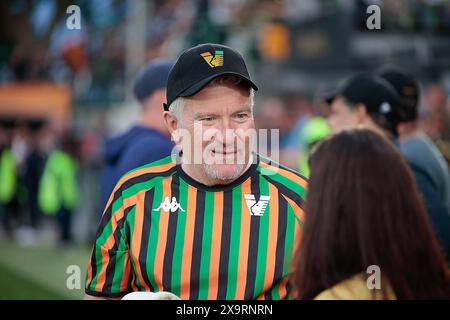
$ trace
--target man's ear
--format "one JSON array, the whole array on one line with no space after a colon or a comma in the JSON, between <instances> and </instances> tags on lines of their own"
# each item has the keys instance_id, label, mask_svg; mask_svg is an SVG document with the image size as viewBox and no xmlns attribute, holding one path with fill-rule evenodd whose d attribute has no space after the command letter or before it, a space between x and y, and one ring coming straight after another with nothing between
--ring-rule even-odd
<instances>
[{"instance_id":1,"label":"man's ear","mask_svg":"<svg viewBox=\"0 0 450 320\"><path fill-rule=\"evenodd\" d=\"M177 137L178 136L173 133L177 130L178 126L178 120L174 117L172 113L168 111L164 111L163 113L163 117L165 125L171 136L173 138ZM180 142L178 141L174 141L176 144Z\"/></svg>"}]
</instances>

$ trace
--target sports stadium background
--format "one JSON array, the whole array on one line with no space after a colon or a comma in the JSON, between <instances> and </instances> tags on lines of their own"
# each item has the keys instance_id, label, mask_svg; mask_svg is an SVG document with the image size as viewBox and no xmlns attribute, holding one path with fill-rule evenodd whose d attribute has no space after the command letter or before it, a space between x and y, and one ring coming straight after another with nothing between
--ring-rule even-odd
<instances>
[{"instance_id":1,"label":"sports stadium background","mask_svg":"<svg viewBox=\"0 0 450 320\"><path fill-rule=\"evenodd\" d=\"M11 159L9 168L7 160L1 162L1 189L11 189L10 196L1 200L0 257L0 299L47 299L82 299L86 264L101 210L98 205L99 179L103 138L124 130L138 118L139 109L130 89L137 72L148 61L156 57L176 57L185 48L203 42L217 42L232 46L243 54L260 89L256 98L255 114L258 127L280 129L281 163L298 170L304 144L308 143L301 134L301 126L314 115L327 115L321 99L325 92L343 78L357 71L371 70L387 63L401 67L415 74L420 81L422 92L420 115L423 127L449 159L450 139L450 0L397 0L383 1L341 0L166 0L143 1L122 0L1 0L0 8L0 149L5 159ZM66 243L57 242L58 224L55 216L43 213L32 200L42 168L54 145L63 146L77 165L68 169L76 172L76 183L69 192L75 195L72 216L72 239ZM368 30L366 7L375 3L381 7L381 30ZM74 3L81 10L81 30L67 29L67 8ZM66 269L73 264L81 269L81 289L68 290Z\"/></svg>"}]
</instances>

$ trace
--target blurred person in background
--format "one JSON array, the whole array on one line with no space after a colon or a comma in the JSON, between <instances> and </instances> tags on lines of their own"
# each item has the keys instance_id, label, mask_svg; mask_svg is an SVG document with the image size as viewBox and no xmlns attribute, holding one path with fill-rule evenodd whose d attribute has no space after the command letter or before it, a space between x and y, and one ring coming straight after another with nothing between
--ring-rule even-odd
<instances>
[{"instance_id":1,"label":"blurred person in background","mask_svg":"<svg viewBox=\"0 0 450 320\"><path fill-rule=\"evenodd\" d=\"M310 100L305 95L299 95L288 98L286 105L289 121L290 122L294 122L288 126L284 125L286 127L291 129L284 142L281 157L283 164L297 171L300 162L304 159L307 152L308 147L303 138L302 137L302 131L306 125L314 115L314 109Z\"/></svg>"},{"instance_id":2,"label":"blurred person in background","mask_svg":"<svg viewBox=\"0 0 450 320\"><path fill-rule=\"evenodd\" d=\"M450 208L450 178L449 169L445 160L442 155L427 135L423 131L419 129L418 113L419 87L417 81L410 75L401 70L391 67L385 67L378 70L377 74L387 80L395 88L401 99L401 104L399 107L400 117L400 122L397 126L398 140L398 145L402 154L411 166L418 167L414 170L422 170L431 181L442 201Z\"/></svg>"},{"instance_id":3,"label":"blurred person in background","mask_svg":"<svg viewBox=\"0 0 450 320\"><path fill-rule=\"evenodd\" d=\"M291 128L290 125L293 121L289 117L286 108L285 102L283 98L278 96L271 96L264 100L259 108L256 117L257 128L271 130L267 132L267 154L261 154L264 156L274 158L274 151L277 146L279 150L280 163L291 168L295 166L295 162L292 160L291 153L286 154L287 141L289 137L289 133ZM278 130L279 137L278 141L272 141L272 135L275 131L273 130ZM296 153L298 153L298 148L296 148Z\"/></svg>"},{"instance_id":4,"label":"blurred person in background","mask_svg":"<svg viewBox=\"0 0 450 320\"><path fill-rule=\"evenodd\" d=\"M26 192L28 223L35 230L38 226L41 214L38 202L38 196L39 184L43 171L45 163L45 155L40 145L39 136L40 138L40 131L44 124L42 121L35 120L37 121L31 121L29 126L30 130L29 143L29 148L24 165L24 177L23 181Z\"/></svg>"},{"instance_id":5,"label":"blurred person in background","mask_svg":"<svg viewBox=\"0 0 450 320\"><path fill-rule=\"evenodd\" d=\"M448 164L450 165L450 100L445 90L438 84L431 84L425 88L423 106L424 107L423 114L422 125L425 131L435 143L445 158Z\"/></svg>"},{"instance_id":6,"label":"blurred person in background","mask_svg":"<svg viewBox=\"0 0 450 320\"><path fill-rule=\"evenodd\" d=\"M134 94L141 107L141 111L140 122L132 127L126 132L118 136L106 140L104 147L104 167L101 174L101 200L100 207L105 208L109 196L120 177L129 171L145 164L152 162L170 155L174 145L171 141L169 133L164 125L163 118L162 106L165 101L166 85L167 78L174 61L165 59L156 59L149 63L138 76L134 84Z\"/></svg>"},{"instance_id":7,"label":"blurred person in background","mask_svg":"<svg viewBox=\"0 0 450 320\"><path fill-rule=\"evenodd\" d=\"M327 137L331 132L331 130L325 118L321 117L314 117L309 119L306 123L302 128L299 134L303 147L301 155L299 161L299 171L303 176L308 177L310 173L308 161L310 152L315 145L320 141Z\"/></svg>"},{"instance_id":8,"label":"blurred person in background","mask_svg":"<svg viewBox=\"0 0 450 320\"><path fill-rule=\"evenodd\" d=\"M295 255L292 277L295 291L298 299L365 299L448 299L450 295L450 271L434 237L429 220L407 163L389 140L378 131L366 129L347 129L320 142L312 152L310 160L311 169L306 210L308 221L305 225L300 246ZM379 266L379 287L369 289L368 266Z\"/></svg>"},{"instance_id":9,"label":"blurred person in background","mask_svg":"<svg viewBox=\"0 0 450 320\"><path fill-rule=\"evenodd\" d=\"M364 73L353 76L345 81L335 93L330 96L327 100L330 105L330 113L328 117L329 124L334 134L345 129L363 125L379 132L396 141L398 135L398 126L402 120L402 101L395 89L388 81L376 75ZM425 204L440 244L447 256L450 252L450 217L446 205L432 181L427 175L426 171L413 163L410 163L418 188Z\"/></svg>"},{"instance_id":10,"label":"blurred person in background","mask_svg":"<svg viewBox=\"0 0 450 320\"><path fill-rule=\"evenodd\" d=\"M7 237L11 240L13 238L12 215L12 206L16 194L18 182L16 162L14 155L11 149L12 135L12 129L7 125L0 126L0 211L3 227Z\"/></svg>"},{"instance_id":11,"label":"blurred person in background","mask_svg":"<svg viewBox=\"0 0 450 320\"><path fill-rule=\"evenodd\" d=\"M79 191L77 179L78 166L77 157L77 148L76 139L68 133L63 136L60 149L55 149L51 151L47 159L39 186L38 201L41 209L44 214L57 217L60 232L59 243L63 249L72 243L72 215L77 206L79 197Z\"/></svg>"}]
</instances>

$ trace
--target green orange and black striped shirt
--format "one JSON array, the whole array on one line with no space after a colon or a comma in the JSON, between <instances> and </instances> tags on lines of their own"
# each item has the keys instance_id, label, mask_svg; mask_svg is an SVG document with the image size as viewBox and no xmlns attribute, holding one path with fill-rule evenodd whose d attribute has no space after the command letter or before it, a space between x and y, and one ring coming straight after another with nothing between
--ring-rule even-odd
<instances>
[{"instance_id":1,"label":"green orange and black striped shirt","mask_svg":"<svg viewBox=\"0 0 450 320\"><path fill-rule=\"evenodd\" d=\"M247 169L242 176L229 185L208 187L190 178L170 156L131 171L121 178L110 197L100 223L87 273L86 294L107 297L120 297L132 291L169 291L184 299L286 299L290 291L288 276L293 253L298 243L304 219L303 205L308 182L297 173L261 157Z\"/></svg>"}]
</instances>

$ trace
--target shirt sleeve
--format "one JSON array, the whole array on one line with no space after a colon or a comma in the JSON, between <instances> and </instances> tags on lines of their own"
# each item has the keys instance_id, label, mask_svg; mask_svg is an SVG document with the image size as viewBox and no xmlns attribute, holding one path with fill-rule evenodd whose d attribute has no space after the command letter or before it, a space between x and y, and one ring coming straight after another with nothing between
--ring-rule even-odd
<instances>
[{"instance_id":1,"label":"shirt sleeve","mask_svg":"<svg viewBox=\"0 0 450 320\"><path fill-rule=\"evenodd\" d=\"M127 293L131 292L131 263L129 253L128 241L125 230L127 227L126 218L128 213L133 208L125 206L121 192L121 188L116 188L111 195L99 225L88 268L85 289L86 294L95 296L110 297L121 297Z\"/></svg>"}]
</instances>

